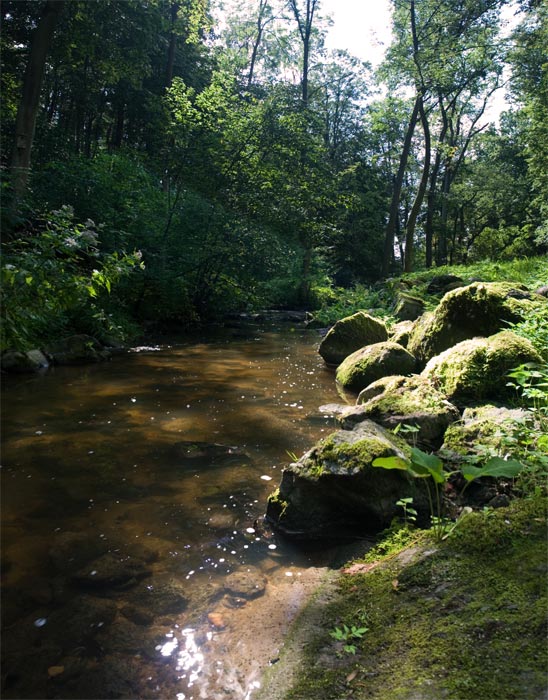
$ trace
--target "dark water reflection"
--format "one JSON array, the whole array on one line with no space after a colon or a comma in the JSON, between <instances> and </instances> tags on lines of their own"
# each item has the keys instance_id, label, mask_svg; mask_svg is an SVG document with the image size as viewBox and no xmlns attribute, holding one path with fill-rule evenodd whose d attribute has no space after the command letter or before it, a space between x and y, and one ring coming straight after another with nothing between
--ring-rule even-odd
<instances>
[{"instance_id":1,"label":"dark water reflection","mask_svg":"<svg viewBox=\"0 0 548 700\"><path fill-rule=\"evenodd\" d=\"M338 400L332 376L316 353L318 338L312 331L255 329L246 337L235 338L228 330L205 342L180 342L117 356L107 363L77 368L57 368L44 376L3 380L2 545L3 581L3 698L250 698L260 681L260 675L289 619L306 594L310 574L324 563L317 556L296 551L259 527L268 493L273 490L290 452L300 454L332 427L317 409L320 404Z\"/></svg>"}]
</instances>

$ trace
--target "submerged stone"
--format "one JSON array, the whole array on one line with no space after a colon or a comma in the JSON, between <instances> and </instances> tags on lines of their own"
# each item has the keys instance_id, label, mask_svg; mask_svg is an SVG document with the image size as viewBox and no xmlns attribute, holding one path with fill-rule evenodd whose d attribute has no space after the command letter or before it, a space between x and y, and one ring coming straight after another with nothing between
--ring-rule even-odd
<instances>
[{"instance_id":1,"label":"submerged stone","mask_svg":"<svg viewBox=\"0 0 548 700\"><path fill-rule=\"evenodd\" d=\"M423 371L422 376L434 382L452 401L488 399L502 399L512 391L507 385L506 375L511 369L528 362L541 363L542 359L529 340L521 337L510 331L503 331L487 338L476 338L462 342L431 359Z\"/></svg>"},{"instance_id":2,"label":"submerged stone","mask_svg":"<svg viewBox=\"0 0 548 700\"><path fill-rule=\"evenodd\" d=\"M387 340L388 334L385 324L380 320L375 318L364 312L360 311L350 316L340 320L331 328L321 342L318 351L327 364L338 365L349 355L362 347Z\"/></svg>"},{"instance_id":3,"label":"submerged stone","mask_svg":"<svg viewBox=\"0 0 548 700\"><path fill-rule=\"evenodd\" d=\"M365 347L353 353L345 359L337 369L336 380L345 390L359 392L373 382L384 377L396 374L410 374L414 371L416 363L413 355L400 345L391 341L387 341Z\"/></svg>"},{"instance_id":4,"label":"submerged stone","mask_svg":"<svg viewBox=\"0 0 548 700\"><path fill-rule=\"evenodd\" d=\"M410 449L405 442L371 421L366 420L351 430L342 430L334 433L317 444L298 461L284 470L279 488L269 498L266 516L273 527L288 536L306 539L324 537L336 539L344 536L378 532L388 525L397 512L396 501L402 497L416 497L416 506L423 502L416 483L403 471L372 467L372 462L378 457L397 456L404 459Z\"/></svg>"}]
</instances>

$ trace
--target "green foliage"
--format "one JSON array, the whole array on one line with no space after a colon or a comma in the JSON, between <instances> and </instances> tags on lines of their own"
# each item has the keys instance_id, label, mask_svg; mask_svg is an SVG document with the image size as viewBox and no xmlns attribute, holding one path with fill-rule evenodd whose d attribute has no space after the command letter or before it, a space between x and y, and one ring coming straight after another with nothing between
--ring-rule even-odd
<instances>
[{"instance_id":1,"label":"green foliage","mask_svg":"<svg viewBox=\"0 0 548 700\"><path fill-rule=\"evenodd\" d=\"M413 446L410 459L395 456L384 458L377 458L372 462L372 466L387 469L396 469L406 471L414 477L426 479L425 483L427 491L433 534L439 542L451 533L454 528L448 520L442 516L442 505L443 489L452 473L445 471L442 460L434 454L428 454ZM523 464L513 460L505 460L498 457L494 457L486 462L481 469L468 463L462 467L461 471L467 485L474 480L482 477L507 478L515 478L523 468ZM433 493L428 479L433 481ZM399 501L397 505L403 505Z\"/></svg>"},{"instance_id":2,"label":"green foliage","mask_svg":"<svg viewBox=\"0 0 548 700\"><path fill-rule=\"evenodd\" d=\"M537 351L544 359L548 361L548 303L540 307L529 310L525 310L520 321L512 324L508 324L513 332L526 338L531 342Z\"/></svg>"},{"instance_id":3,"label":"green foliage","mask_svg":"<svg viewBox=\"0 0 548 700\"><path fill-rule=\"evenodd\" d=\"M355 654L357 649L355 644L352 642L360 640L363 638L364 634L368 632L368 627L358 627L354 625L350 626L350 627L343 623L342 627L337 627L332 631L330 632L330 636L337 641L341 641L344 642L343 651L350 654Z\"/></svg>"},{"instance_id":4,"label":"green foliage","mask_svg":"<svg viewBox=\"0 0 548 700\"><path fill-rule=\"evenodd\" d=\"M106 311L112 288L134 269L141 266L139 252L129 255L117 253L101 254L98 249L99 228L90 219L82 224L75 222L71 207L63 207L50 213L40 230L16 241L4 243L2 269L2 296L3 318L1 348L28 349L50 339L70 326L70 318L89 311L107 334L112 332Z\"/></svg>"},{"instance_id":5,"label":"green foliage","mask_svg":"<svg viewBox=\"0 0 548 700\"><path fill-rule=\"evenodd\" d=\"M409 527L409 523L415 522L418 514L416 510L412 507L413 501L413 497L408 497L406 498L402 498L397 501L395 505L402 507L403 511L404 524L406 528Z\"/></svg>"}]
</instances>

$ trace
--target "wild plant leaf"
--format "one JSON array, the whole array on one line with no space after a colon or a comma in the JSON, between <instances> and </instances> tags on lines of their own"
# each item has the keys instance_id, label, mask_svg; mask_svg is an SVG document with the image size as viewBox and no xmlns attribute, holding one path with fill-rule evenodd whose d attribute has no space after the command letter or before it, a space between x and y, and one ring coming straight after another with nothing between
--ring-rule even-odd
<instances>
[{"instance_id":1,"label":"wild plant leaf","mask_svg":"<svg viewBox=\"0 0 548 700\"><path fill-rule=\"evenodd\" d=\"M382 458L376 458L372 463L372 467L380 467L386 469L396 469L406 471L409 469L409 462L402 458L395 456L390 457Z\"/></svg>"},{"instance_id":2,"label":"wild plant leaf","mask_svg":"<svg viewBox=\"0 0 548 700\"><path fill-rule=\"evenodd\" d=\"M493 457L485 463L484 467L476 467L472 465L466 465L462 467L462 473L466 481L470 482L478 478L484 477L505 478L512 478L518 475L525 466L516 460L505 460L499 457Z\"/></svg>"},{"instance_id":3,"label":"wild plant leaf","mask_svg":"<svg viewBox=\"0 0 548 700\"><path fill-rule=\"evenodd\" d=\"M419 477L431 476L436 483L440 484L446 482L446 476L443 470L443 462L435 455L426 453L417 448L412 448L412 456L411 469L417 473Z\"/></svg>"}]
</instances>

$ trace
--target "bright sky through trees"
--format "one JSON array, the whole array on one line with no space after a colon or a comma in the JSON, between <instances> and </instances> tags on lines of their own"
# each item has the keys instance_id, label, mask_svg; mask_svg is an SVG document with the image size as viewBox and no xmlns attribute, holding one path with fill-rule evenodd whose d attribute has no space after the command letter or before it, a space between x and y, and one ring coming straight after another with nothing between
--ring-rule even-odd
<instances>
[{"instance_id":1,"label":"bright sky through trees","mask_svg":"<svg viewBox=\"0 0 548 700\"><path fill-rule=\"evenodd\" d=\"M375 68L382 59L385 51L391 40L391 5L390 0L323 0L322 7L323 13L331 16L334 22L327 39L327 46L331 49L346 49L352 54L364 60L370 61Z\"/></svg>"}]
</instances>

